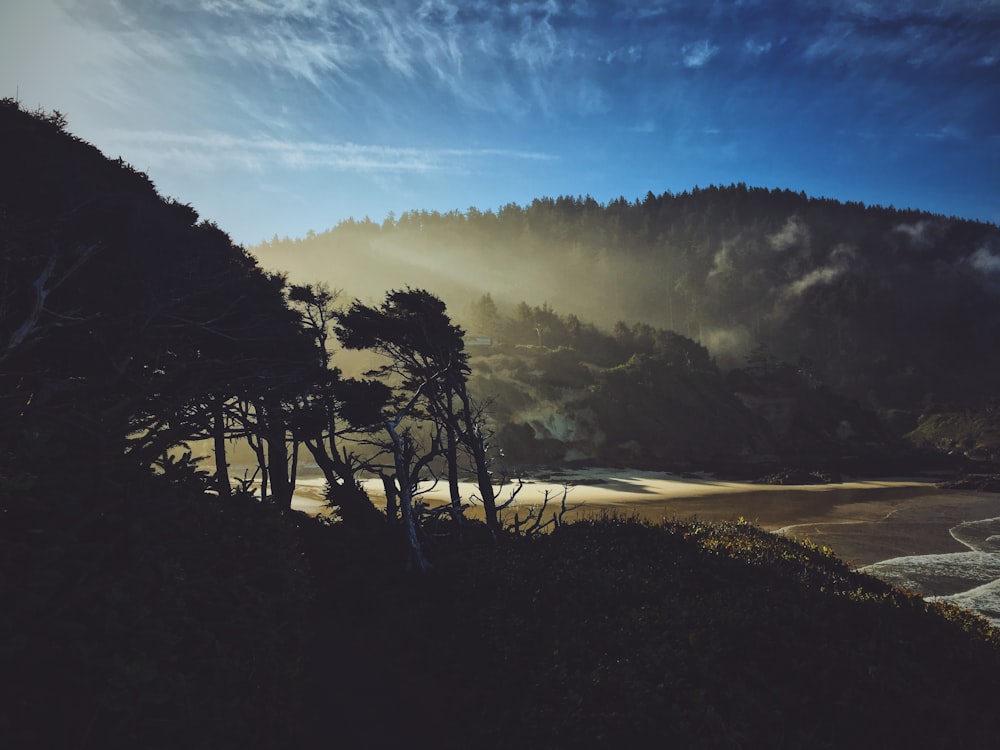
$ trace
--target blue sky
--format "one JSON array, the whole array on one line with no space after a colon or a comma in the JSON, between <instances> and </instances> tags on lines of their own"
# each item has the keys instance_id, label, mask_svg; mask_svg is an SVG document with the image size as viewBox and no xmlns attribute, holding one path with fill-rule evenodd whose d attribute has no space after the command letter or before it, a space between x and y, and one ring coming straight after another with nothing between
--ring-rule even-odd
<instances>
[{"instance_id":1,"label":"blue sky","mask_svg":"<svg viewBox=\"0 0 1000 750\"><path fill-rule=\"evenodd\" d=\"M0 8L0 95L67 114L71 132L148 173L162 193L190 203L242 243L326 229L350 216L382 220L390 211L490 209L543 196L591 194L600 201L735 182L1000 222L1000 0L741 0L456 2L424 0L5 0Z\"/></svg>"}]
</instances>

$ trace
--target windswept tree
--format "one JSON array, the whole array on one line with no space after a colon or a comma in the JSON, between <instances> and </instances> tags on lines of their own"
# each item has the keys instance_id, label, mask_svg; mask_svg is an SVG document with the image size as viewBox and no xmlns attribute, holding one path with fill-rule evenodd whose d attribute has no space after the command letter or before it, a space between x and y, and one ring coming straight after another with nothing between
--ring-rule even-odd
<instances>
[{"instance_id":1,"label":"windswept tree","mask_svg":"<svg viewBox=\"0 0 1000 750\"><path fill-rule=\"evenodd\" d=\"M462 517L463 503L459 486L459 456L462 451L470 457L488 527L496 534L500 529L499 514L488 452L488 434L484 427L482 409L475 403L467 388L469 369L462 329L451 322L444 303L429 291L409 289L390 291L379 308L356 302L337 318L337 335L346 348L370 349L386 357L388 362L376 372L399 388L396 404L409 415L422 406L431 421L439 427L442 434L441 450L445 460L452 513L457 520Z\"/></svg>"},{"instance_id":2,"label":"windswept tree","mask_svg":"<svg viewBox=\"0 0 1000 750\"><path fill-rule=\"evenodd\" d=\"M312 342L314 358L304 377L295 403L292 424L293 434L310 452L328 482L328 501L337 507L344 522L370 527L382 523L383 519L360 485L357 474L364 462L349 446L349 437L380 423L382 406L388 401L388 388L380 382L344 378L339 368L331 366L330 340L339 292L323 284L311 285L292 285L288 291L289 303L299 316L302 329Z\"/></svg>"}]
</instances>

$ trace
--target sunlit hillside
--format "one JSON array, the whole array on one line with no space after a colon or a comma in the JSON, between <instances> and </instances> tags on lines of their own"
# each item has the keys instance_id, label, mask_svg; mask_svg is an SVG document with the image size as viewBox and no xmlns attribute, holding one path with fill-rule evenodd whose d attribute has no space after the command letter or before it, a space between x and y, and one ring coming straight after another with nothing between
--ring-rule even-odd
<instances>
[{"instance_id":1,"label":"sunlit hillside","mask_svg":"<svg viewBox=\"0 0 1000 750\"><path fill-rule=\"evenodd\" d=\"M809 198L805 194L732 185L600 204L590 198L537 199L527 206L508 205L496 212L475 210L442 214L413 211L378 223L349 221L302 239L277 238L251 249L265 267L289 271L292 279L305 282L321 280L343 289L345 298L376 299L386 287L422 286L440 295L467 332L505 346L577 347L566 326L594 323L607 333L629 331L637 324L675 332L701 345L722 373L747 367L755 355L767 369L794 369L816 388L825 388L877 415L895 436L914 430L926 415L959 409L984 410L993 396L993 376L1000 361L1000 233L997 226L920 212ZM517 323L499 328L481 314L486 301L500 318ZM622 365L634 351L628 351L611 365Z\"/></svg>"},{"instance_id":2,"label":"sunlit hillside","mask_svg":"<svg viewBox=\"0 0 1000 750\"><path fill-rule=\"evenodd\" d=\"M996 361L1000 328L1000 232L997 226L918 212L809 198L803 194L735 185L600 204L589 198L537 199L527 206L509 205L496 212L474 210L442 214L414 211L378 223L350 221L303 239L276 238L251 250L267 268L287 270L296 281L326 281L363 300L379 296L386 287L421 286L441 295L461 321L470 304L488 292L501 308L510 311L523 300L611 328L617 321L642 322L675 331L703 344L722 367L741 365L752 348L764 343L782 360L808 359L823 380L871 406L881 408L919 408L922 399L975 400L989 390L984 384ZM531 336L510 343L540 343Z\"/></svg>"}]
</instances>

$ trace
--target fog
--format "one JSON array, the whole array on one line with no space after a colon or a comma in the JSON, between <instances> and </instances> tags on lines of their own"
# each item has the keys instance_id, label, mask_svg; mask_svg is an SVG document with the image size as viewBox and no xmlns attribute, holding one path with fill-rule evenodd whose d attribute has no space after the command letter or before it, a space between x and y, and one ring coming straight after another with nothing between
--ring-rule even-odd
<instances>
[{"instance_id":1,"label":"fog","mask_svg":"<svg viewBox=\"0 0 1000 750\"><path fill-rule=\"evenodd\" d=\"M349 221L303 239L277 239L249 249L266 269L286 271L293 283L325 282L344 291L344 299L378 303L389 288L427 288L447 302L450 315L472 335L487 335L469 311L488 292L501 314L510 316L522 302L610 330L620 321L672 330L705 345L722 368L740 366L749 352L762 343L787 362L808 357L834 382L842 380L870 398L868 376L858 380L858 369L886 360L902 372L935 371L942 379L959 349L989 351L988 334L971 329L969 321L979 321L984 332L997 322L998 227L911 211L869 207L738 185L600 204L590 198L537 199L527 206L508 205L495 212L473 209L445 214L413 211L381 222ZM519 344L538 344L535 334L524 332ZM914 389L941 384L920 382Z\"/></svg>"}]
</instances>

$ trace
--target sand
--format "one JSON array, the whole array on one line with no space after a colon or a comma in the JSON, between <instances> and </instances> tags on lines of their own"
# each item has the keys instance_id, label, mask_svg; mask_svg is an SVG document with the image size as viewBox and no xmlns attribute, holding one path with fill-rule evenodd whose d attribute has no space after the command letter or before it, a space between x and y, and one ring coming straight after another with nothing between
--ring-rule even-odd
<instances>
[{"instance_id":1,"label":"sand","mask_svg":"<svg viewBox=\"0 0 1000 750\"><path fill-rule=\"evenodd\" d=\"M554 510L566 489L568 521L609 512L637 516L651 521L700 519L714 521L732 520L741 517L768 530L831 547L843 559L858 567L894 557L964 551L969 549L953 538L948 530L964 521L1000 517L1000 495L971 491L941 490L927 480L902 479L850 481L833 485L775 486L716 480L708 476L682 478L673 474L620 470L592 469L545 475L525 481L512 506L504 512L510 522L515 512L523 519L531 507L538 507L547 492ZM299 483L295 506L307 512L316 512L322 505L322 480L306 479ZM432 506L448 501L447 485L440 483L421 497ZM463 498L475 497L475 485L462 483ZM377 503L381 484L371 481L368 490ZM502 500L509 497L509 487L501 495Z\"/></svg>"}]
</instances>

